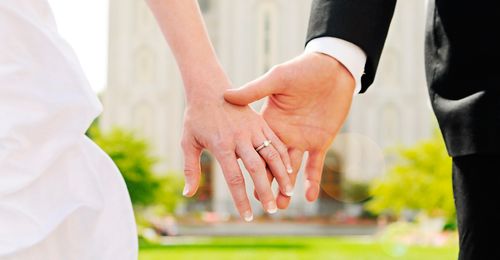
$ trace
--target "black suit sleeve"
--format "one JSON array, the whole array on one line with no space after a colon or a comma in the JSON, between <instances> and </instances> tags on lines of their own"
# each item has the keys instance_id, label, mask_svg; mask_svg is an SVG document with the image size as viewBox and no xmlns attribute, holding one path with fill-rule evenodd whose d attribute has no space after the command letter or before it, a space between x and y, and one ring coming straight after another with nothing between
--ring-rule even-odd
<instances>
[{"instance_id":1,"label":"black suit sleeve","mask_svg":"<svg viewBox=\"0 0 500 260\"><path fill-rule=\"evenodd\" d=\"M362 87L361 92L365 92L367 88L371 85L374 79L379 61L385 41L396 3L396 0L314 0L312 7L308 32L307 37L307 42L318 37L336 37L350 42L360 47L367 54L367 60L365 68L365 73L362 78Z\"/></svg>"}]
</instances>

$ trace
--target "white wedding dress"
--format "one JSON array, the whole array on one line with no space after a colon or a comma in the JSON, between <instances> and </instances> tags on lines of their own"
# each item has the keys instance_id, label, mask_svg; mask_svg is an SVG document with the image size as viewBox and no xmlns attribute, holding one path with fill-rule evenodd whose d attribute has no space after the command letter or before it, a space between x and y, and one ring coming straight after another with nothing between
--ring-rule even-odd
<instances>
[{"instance_id":1,"label":"white wedding dress","mask_svg":"<svg viewBox=\"0 0 500 260\"><path fill-rule=\"evenodd\" d=\"M101 110L101 105L89 85L73 51L59 35L47 0L0 0L0 260L81 260L122 260L137 259L137 238L132 207L122 176L109 157L83 134Z\"/></svg>"}]
</instances>

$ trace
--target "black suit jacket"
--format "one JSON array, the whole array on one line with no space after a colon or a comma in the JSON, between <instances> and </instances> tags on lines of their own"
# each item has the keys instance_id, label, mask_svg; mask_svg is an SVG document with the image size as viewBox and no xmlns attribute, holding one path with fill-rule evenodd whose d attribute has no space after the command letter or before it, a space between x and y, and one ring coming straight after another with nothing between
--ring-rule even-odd
<instances>
[{"instance_id":1,"label":"black suit jacket","mask_svg":"<svg viewBox=\"0 0 500 260\"><path fill-rule=\"evenodd\" d=\"M472 154L500 154L500 138L500 68L498 62L500 58L500 27L496 24L500 23L500 8L497 0L430 0L426 30L426 73L431 101L450 155L457 156ZM362 92L366 91L373 81L376 74L378 64L395 6L397 0L314 0L312 8L307 40L325 36L336 37L352 42L364 50L367 55L365 74L362 78Z\"/></svg>"}]
</instances>

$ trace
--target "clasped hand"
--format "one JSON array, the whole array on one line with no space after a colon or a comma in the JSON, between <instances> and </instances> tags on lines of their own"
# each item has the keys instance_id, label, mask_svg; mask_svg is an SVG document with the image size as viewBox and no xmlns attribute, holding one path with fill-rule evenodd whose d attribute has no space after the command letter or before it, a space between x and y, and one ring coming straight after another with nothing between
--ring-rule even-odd
<instances>
[{"instance_id":1,"label":"clasped hand","mask_svg":"<svg viewBox=\"0 0 500 260\"><path fill-rule=\"evenodd\" d=\"M310 202L318 198L322 169L325 155L347 116L351 103L355 84L352 76L343 65L333 58L322 54L313 53L302 55L290 61L275 67L265 75L236 90L226 90L224 94L225 101L217 94L213 99L204 99L201 103L189 102L186 111L183 144L185 159L186 188L185 195L191 196L195 193L200 177L199 157L202 149L209 149L220 163L237 208L244 219L250 221L253 217L246 192L244 179L236 159L240 157L254 182L256 198L260 201L267 212L274 213L279 208L284 209L288 207L304 152L309 153L305 170L306 180L306 197ZM269 97L262 110L262 117L247 105L265 97ZM272 180L276 179L279 185L279 192L275 198L270 187ZM272 145L258 151L254 149L267 140L271 140Z\"/></svg>"},{"instance_id":2,"label":"clasped hand","mask_svg":"<svg viewBox=\"0 0 500 260\"><path fill-rule=\"evenodd\" d=\"M290 160L287 152L287 148L274 133L262 117L247 105L241 106L228 103L223 99L223 90L219 90L217 86L229 86L229 82L224 76L220 79L193 83L194 84L205 84L205 92L198 92L189 96L185 113L184 129L182 143L185 161L184 171L186 180L184 195L189 197L194 195L199 185L201 172L200 165L200 155L203 149L207 149L213 154L220 164L235 204L242 218L250 222L253 218L253 213L246 193L245 180L236 159L240 158L252 179L256 191L264 209L269 213L274 213L278 210L275 197L271 189L271 183L267 176L267 170L271 171L273 176L279 184L280 192L284 196L291 196L293 189L289 176L292 171ZM261 145L267 140L272 144L262 149L257 152L255 148Z\"/></svg>"}]
</instances>

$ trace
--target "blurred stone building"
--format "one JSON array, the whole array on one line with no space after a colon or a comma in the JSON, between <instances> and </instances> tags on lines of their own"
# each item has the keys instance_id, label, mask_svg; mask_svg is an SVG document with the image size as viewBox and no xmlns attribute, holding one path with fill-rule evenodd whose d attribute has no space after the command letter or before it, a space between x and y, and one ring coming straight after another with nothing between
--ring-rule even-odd
<instances>
[{"instance_id":1,"label":"blurred stone building","mask_svg":"<svg viewBox=\"0 0 500 260\"><path fill-rule=\"evenodd\" d=\"M433 124L432 113L428 104L423 62L424 4L418 0L407 0L399 2L375 83L366 94L356 96L351 113L342 134L335 143L326 160L320 201L313 203L306 202L303 195L303 183L299 178L291 209L280 214L296 216L301 215L333 214L338 211L349 210L349 203L342 203L338 201L361 201L363 194L345 195L351 191L342 188L343 183L366 183L382 173L384 164L383 149L398 144L411 144L430 135ZM182 82L175 61L154 20L143 0L110 0L109 65L108 85L104 95L105 108L101 123L104 130L117 126L133 129L152 144L155 154L162 160L157 169L162 172L175 171L182 173L182 153L180 147L184 102ZM311 0L199 0L200 4L211 38L221 62L234 84L238 86L264 73L275 64L285 61L299 54L303 51ZM235 210L218 164L208 154L204 154L202 160L204 183L199 192L197 200L192 200L188 208L235 214ZM261 210L256 201L252 200L257 213ZM247 187L250 195L253 188L248 180Z\"/></svg>"}]
</instances>

